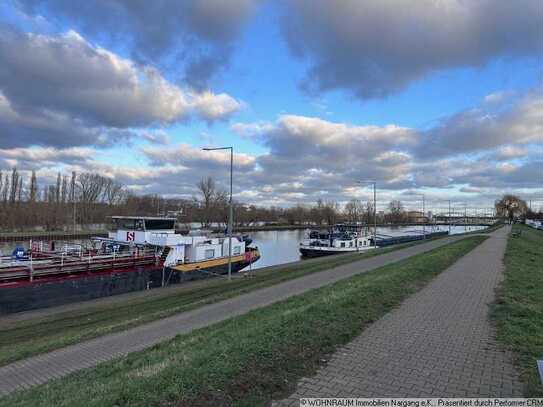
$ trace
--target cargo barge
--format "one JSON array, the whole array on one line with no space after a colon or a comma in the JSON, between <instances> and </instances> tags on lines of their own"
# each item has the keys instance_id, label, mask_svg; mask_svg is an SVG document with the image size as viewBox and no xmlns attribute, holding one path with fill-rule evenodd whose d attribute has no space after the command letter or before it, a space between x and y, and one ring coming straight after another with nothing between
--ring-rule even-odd
<instances>
[{"instance_id":1,"label":"cargo barge","mask_svg":"<svg viewBox=\"0 0 543 407\"><path fill-rule=\"evenodd\" d=\"M338 254L362 252L380 247L385 247L393 245L434 238L449 235L448 231L428 232L428 233L416 230L408 231L406 235L395 236L391 236L380 234L374 235L364 231L363 225L357 224L338 224L326 231L320 231L314 230L309 232L307 238L300 242L299 251L303 257L318 257Z\"/></svg>"},{"instance_id":2,"label":"cargo barge","mask_svg":"<svg viewBox=\"0 0 543 407\"><path fill-rule=\"evenodd\" d=\"M40 242L31 242L28 249L18 248L11 255L0 257L0 314L4 314L58 305L140 290L148 289L227 273L229 260L229 238L195 234L187 236L175 233L175 219L154 217L112 217L117 229L108 233L108 237L94 237L89 248L82 245L65 245L59 249ZM261 258L258 248L249 247L247 239L235 235L232 239L231 268L234 274Z\"/></svg>"},{"instance_id":3,"label":"cargo barge","mask_svg":"<svg viewBox=\"0 0 543 407\"><path fill-rule=\"evenodd\" d=\"M378 247L384 247L392 245L405 243L433 238L446 236L450 233L447 231L429 232L427 233L418 231L414 231L410 232L408 231L406 232L411 234L396 236L377 235L376 243Z\"/></svg>"}]
</instances>

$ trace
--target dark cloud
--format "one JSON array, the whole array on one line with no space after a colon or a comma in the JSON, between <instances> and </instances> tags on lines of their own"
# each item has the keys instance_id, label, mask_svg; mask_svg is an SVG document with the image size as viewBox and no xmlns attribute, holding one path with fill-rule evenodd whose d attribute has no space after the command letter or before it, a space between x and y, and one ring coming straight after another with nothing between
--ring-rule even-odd
<instances>
[{"instance_id":1,"label":"dark cloud","mask_svg":"<svg viewBox=\"0 0 543 407\"><path fill-rule=\"evenodd\" d=\"M450 0L389 0L346 0L339 2L324 0L296 0L288 3L283 20L283 30L293 55L309 60L310 67L303 85L306 89L320 91L335 89L347 89L361 99L385 97L406 87L412 82L439 70L461 67L478 67L495 58L506 56L529 56L540 55L543 50L543 7L540 0L497 1L493 0L466 1Z\"/></svg>"},{"instance_id":2,"label":"dark cloud","mask_svg":"<svg viewBox=\"0 0 543 407\"><path fill-rule=\"evenodd\" d=\"M81 121L63 113L42 109L27 107L21 111L17 111L3 95L0 88L0 148L8 148L25 147L35 145L49 147L64 148L72 146L80 146L91 145L106 148L121 142L128 143L137 135L130 130L100 127L90 127Z\"/></svg>"},{"instance_id":3,"label":"dark cloud","mask_svg":"<svg viewBox=\"0 0 543 407\"><path fill-rule=\"evenodd\" d=\"M101 0L86 2L67 0L17 0L26 13L44 15L52 21L66 23L94 39L116 43L121 40L132 51L134 59L153 64L160 60L164 61L173 60L175 66L179 67L179 60L183 61L186 68L185 77L191 85L201 88L206 87L208 79L229 61L233 44L245 23L253 13L260 0L157 0L153 1L139 0Z\"/></svg>"}]
</instances>

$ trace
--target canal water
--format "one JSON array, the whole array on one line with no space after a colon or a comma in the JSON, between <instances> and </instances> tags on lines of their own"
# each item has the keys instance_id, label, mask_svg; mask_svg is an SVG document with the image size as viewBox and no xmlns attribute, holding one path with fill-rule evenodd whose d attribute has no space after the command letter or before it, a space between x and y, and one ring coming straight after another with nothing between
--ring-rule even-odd
<instances>
[{"instance_id":1,"label":"canal water","mask_svg":"<svg viewBox=\"0 0 543 407\"><path fill-rule=\"evenodd\" d=\"M282 264L300 260L300 255L298 248L300 241L304 239L309 230L303 230L260 231L248 233L253 240L252 246L257 246L260 250L262 258L252 265L253 269ZM404 226L400 227L377 227L377 234L393 236L419 233L423 231L423 226ZM5 255L9 255L16 246L28 247L29 242L11 242L7 243L0 243L0 251ZM455 234L484 229L484 226L451 226L450 234ZM427 232L445 231L449 230L449 226L431 227L425 226ZM73 242L56 241L55 245L57 249L61 248L64 244L75 243L87 243L84 241Z\"/></svg>"},{"instance_id":2,"label":"canal water","mask_svg":"<svg viewBox=\"0 0 543 407\"><path fill-rule=\"evenodd\" d=\"M257 246L260 250L262 258L252 265L254 269L292 262L300 260L300 254L298 248L299 244L306 236L310 229L305 230L281 231L265 231L251 232L250 235L253 240L252 246ZM428 232L446 231L450 230L448 226L429 227L417 226L404 226L400 227L377 227L377 234L393 236L421 233L424 229ZM451 226L450 233L455 234L484 229L484 226Z\"/></svg>"}]
</instances>

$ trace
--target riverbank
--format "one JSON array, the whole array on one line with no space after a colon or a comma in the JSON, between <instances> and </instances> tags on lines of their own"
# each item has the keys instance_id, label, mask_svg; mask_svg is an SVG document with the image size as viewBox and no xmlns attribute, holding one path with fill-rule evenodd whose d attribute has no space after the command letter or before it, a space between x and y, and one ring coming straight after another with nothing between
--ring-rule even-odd
<instances>
[{"instance_id":1,"label":"riverbank","mask_svg":"<svg viewBox=\"0 0 543 407\"><path fill-rule=\"evenodd\" d=\"M537 361L543 359L543 231L537 230L524 225L513 225L512 234L509 238L505 258L505 279L499 291L499 298L494 307L493 317L497 326L498 340L510 348L516 353L522 379L526 386L526 395L530 397L543 397L543 388L537 366ZM516 236L512 235L521 232Z\"/></svg>"},{"instance_id":2,"label":"riverbank","mask_svg":"<svg viewBox=\"0 0 543 407\"><path fill-rule=\"evenodd\" d=\"M118 332L178 313L187 311L262 288L332 268L429 242L428 240L358 253L306 260L280 266L275 266L259 270L249 278L239 274L230 283L221 278L193 282L181 285L122 295L118 297L110 297L76 305L59 307L59 311L43 309L24 313L18 318L16 314L0 318L0 365L1 365L111 333Z\"/></svg>"},{"instance_id":3,"label":"riverbank","mask_svg":"<svg viewBox=\"0 0 543 407\"><path fill-rule=\"evenodd\" d=\"M105 230L82 230L77 232L63 231L38 231L16 232L0 232L0 242L22 242L32 240L43 240L47 241L54 240L80 240L89 239L93 237L107 237L109 231ZM303 225L261 225L259 226L238 226L234 227L234 233L243 233L273 231L282 231L303 230L315 228L324 230L327 226ZM402 223L400 224L377 224L377 228L388 227L421 227L425 225L421 223ZM471 223L465 224L455 223L454 226L487 226L492 227L491 225L475 223ZM226 228L220 228L214 227L210 229L213 233L224 233ZM447 223L438 223L434 224L425 224L429 227L434 226L447 226ZM175 231L181 233L188 233L190 229L180 228Z\"/></svg>"},{"instance_id":4,"label":"riverbank","mask_svg":"<svg viewBox=\"0 0 543 407\"><path fill-rule=\"evenodd\" d=\"M111 406L116 405L242 405L246 406L263 405L291 390L299 378L311 374L340 345L348 342L372 322L380 318L407 297L420 289L434 277L483 241L486 237L474 236L347 279L184 335L150 348L55 381L49 384L13 394L0 400L0 405L12 406L81 405Z\"/></svg>"}]
</instances>

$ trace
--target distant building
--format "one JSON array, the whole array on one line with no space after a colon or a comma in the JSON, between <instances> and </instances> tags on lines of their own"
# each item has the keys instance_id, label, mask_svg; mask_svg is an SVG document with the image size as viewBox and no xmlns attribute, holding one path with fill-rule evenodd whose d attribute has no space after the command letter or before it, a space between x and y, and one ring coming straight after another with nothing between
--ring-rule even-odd
<instances>
[{"instance_id":1,"label":"distant building","mask_svg":"<svg viewBox=\"0 0 543 407\"><path fill-rule=\"evenodd\" d=\"M426 217L422 211L408 211L407 214L408 222L415 223L423 223L427 222L432 219L432 212L428 212Z\"/></svg>"}]
</instances>

